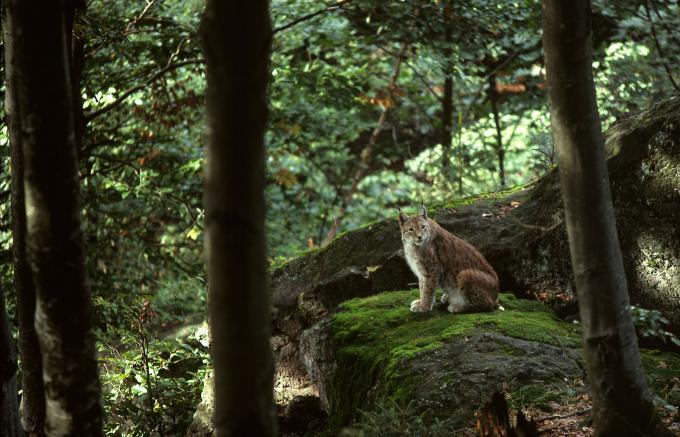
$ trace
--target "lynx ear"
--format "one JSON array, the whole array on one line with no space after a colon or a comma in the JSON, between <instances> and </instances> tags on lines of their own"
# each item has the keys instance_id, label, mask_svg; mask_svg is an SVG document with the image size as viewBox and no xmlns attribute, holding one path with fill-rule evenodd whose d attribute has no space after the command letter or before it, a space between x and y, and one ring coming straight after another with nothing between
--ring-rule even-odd
<instances>
[{"instance_id":1,"label":"lynx ear","mask_svg":"<svg viewBox=\"0 0 680 437\"><path fill-rule=\"evenodd\" d=\"M408 216L404 213L403 213L399 207L397 207L398 213L398 218L400 226L404 226L402 225L408 220Z\"/></svg>"},{"instance_id":2,"label":"lynx ear","mask_svg":"<svg viewBox=\"0 0 680 437\"><path fill-rule=\"evenodd\" d=\"M427 210L424 204L422 204L421 207L421 214L420 214L422 218L426 219L428 218L427 211Z\"/></svg>"}]
</instances>

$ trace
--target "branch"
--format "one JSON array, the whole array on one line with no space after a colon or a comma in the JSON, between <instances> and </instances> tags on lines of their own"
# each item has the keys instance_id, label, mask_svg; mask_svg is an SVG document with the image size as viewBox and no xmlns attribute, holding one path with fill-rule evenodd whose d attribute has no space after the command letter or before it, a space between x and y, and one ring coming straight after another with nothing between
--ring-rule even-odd
<instances>
[{"instance_id":1,"label":"branch","mask_svg":"<svg viewBox=\"0 0 680 437\"><path fill-rule=\"evenodd\" d=\"M676 45L680 46L680 42L675 36L675 32L670 28L667 25L664 18L660 12L654 0L647 0L654 10L659 20L659 24L665 29L670 39L675 40ZM664 5L668 8L667 4Z\"/></svg>"},{"instance_id":2,"label":"branch","mask_svg":"<svg viewBox=\"0 0 680 437\"><path fill-rule=\"evenodd\" d=\"M441 101L441 97L437 93L432 87L425 77L409 62L405 58L402 62L411 69L416 76L423 84L427 89L435 98L437 101ZM392 56L397 56L399 54L378 43L376 43L381 49Z\"/></svg>"},{"instance_id":3,"label":"branch","mask_svg":"<svg viewBox=\"0 0 680 437\"><path fill-rule=\"evenodd\" d=\"M593 407L589 407L583 409L574 411L566 414L558 414L552 415L537 419L534 419L538 422L541 422L549 420L569 418L570 417L583 415L591 412Z\"/></svg>"},{"instance_id":4,"label":"branch","mask_svg":"<svg viewBox=\"0 0 680 437\"><path fill-rule=\"evenodd\" d=\"M125 29L125 32L129 32L129 29L140 21L153 5L156 1L157 0L147 0L147 4L143 11L142 10L141 14L131 21L128 24Z\"/></svg>"},{"instance_id":5,"label":"branch","mask_svg":"<svg viewBox=\"0 0 680 437\"><path fill-rule=\"evenodd\" d=\"M149 77L143 82L126 90L112 102L90 113L85 115L85 122L88 123L95 118L115 108L124 102L132 94L145 88L168 72L187 65L204 64L205 60L201 58L196 58L167 65Z\"/></svg>"},{"instance_id":6,"label":"branch","mask_svg":"<svg viewBox=\"0 0 680 437\"><path fill-rule=\"evenodd\" d=\"M322 243L322 247L328 245L336 235L342 221L347 211L347 207L358 189L358 185L363 179L368 171L374 148L377 142L378 136L382 132L390 107L384 107L368 142L360 154L360 161L357 165L351 180L351 185L349 189L342 198L340 209L327 234ZM389 97L392 97L401 69L401 65L408 46L404 45L395 60L394 69L388 87Z\"/></svg>"},{"instance_id":7,"label":"branch","mask_svg":"<svg viewBox=\"0 0 680 437\"><path fill-rule=\"evenodd\" d=\"M653 19L652 19L649 8L647 2L644 2L643 5L650 27L652 36L657 50L662 64L674 89L677 91L680 91L680 87L673 77L673 74L668 64L657 35Z\"/></svg>"},{"instance_id":8,"label":"branch","mask_svg":"<svg viewBox=\"0 0 680 437\"><path fill-rule=\"evenodd\" d=\"M354 0L342 0L333 5L327 7L314 12L295 19L290 22L272 30L272 35L292 27L305 21L307 21L325 13L339 9L344 5Z\"/></svg>"}]
</instances>

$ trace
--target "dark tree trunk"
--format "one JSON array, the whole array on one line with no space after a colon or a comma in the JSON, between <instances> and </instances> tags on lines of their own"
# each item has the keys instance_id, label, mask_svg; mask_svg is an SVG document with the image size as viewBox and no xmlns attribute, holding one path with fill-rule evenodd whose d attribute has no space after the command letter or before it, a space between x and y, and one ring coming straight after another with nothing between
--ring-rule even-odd
<instances>
[{"instance_id":1,"label":"dark tree trunk","mask_svg":"<svg viewBox=\"0 0 680 437\"><path fill-rule=\"evenodd\" d=\"M506 187L506 181L504 163L504 159L505 151L503 145L502 133L498 103L498 94L496 86L496 74L491 74L488 79L488 94L492 109L496 131L496 150L498 161L499 180L501 187Z\"/></svg>"},{"instance_id":2,"label":"dark tree trunk","mask_svg":"<svg viewBox=\"0 0 680 437\"><path fill-rule=\"evenodd\" d=\"M85 277L78 191L73 108L73 100L71 92L65 19L74 4L63 1L45 2L11 0L8 9L15 51L10 75L16 82L16 110L23 156L27 254L36 290L35 323L41 350L46 406L46 433L52 436L97 436L102 434L102 413L96 356L91 318L90 296Z\"/></svg>"},{"instance_id":3,"label":"dark tree trunk","mask_svg":"<svg viewBox=\"0 0 680 437\"><path fill-rule=\"evenodd\" d=\"M11 23L12 16L5 14L4 34L5 76L6 93L5 98L5 110L10 142L12 171L11 188L11 204L13 251L14 285L16 300L16 306L19 329L18 338L18 347L22 363L22 385L21 422L28 436L37 437L44 435L45 421L45 399L42 372L42 361L35 326L35 290L26 253L26 218L23 177L23 163L19 116L16 93L17 92L15 56L15 36L11 31L14 27Z\"/></svg>"},{"instance_id":4,"label":"dark tree trunk","mask_svg":"<svg viewBox=\"0 0 680 437\"><path fill-rule=\"evenodd\" d=\"M82 143L86 128L86 121L84 115L81 89L85 58L83 35L74 35L74 26L77 12L84 9L87 6L83 0L71 0L74 7L67 10L66 17L66 30L68 55L70 68L70 77L73 102L76 151L78 157L81 155Z\"/></svg>"},{"instance_id":5,"label":"dark tree trunk","mask_svg":"<svg viewBox=\"0 0 680 437\"><path fill-rule=\"evenodd\" d=\"M442 163L444 176L448 181L450 177L451 159L452 127L453 123L453 82L451 61L453 52L452 47L452 31L449 16L452 12L453 5L453 1L451 0L449 4L445 5L443 9L444 43L445 64L443 73L445 78L444 83L444 92L442 100L442 135L441 139L442 143L443 162Z\"/></svg>"},{"instance_id":6,"label":"dark tree trunk","mask_svg":"<svg viewBox=\"0 0 680 437\"><path fill-rule=\"evenodd\" d=\"M270 311L268 298L264 230L265 210L264 197L265 175L264 137L268 113L267 94L271 40L271 26L268 1L231 2L208 0L200 29L200 34L207 64L207 103L209 131L205 191L205 218L209 284L209 309L212 339L212 354L215 377L215 431L217 436L255 435L264 437L275 435L275 418L273 406L273 357L270 345Z\"/></svg>"},{"instance_id":7,"label":"dark tree trunk","mask_svg":"<svg viewBox=\"0 0 680 437\"><path fill-rule=\"evenodd\" d=\"M2 289L0 287L0 436L7 437L19 437L22 433L19 422L18 408L17 395L18 397L16 378L17 364L13 341L11 335L5 304L5 297Z\"/></svg>"},{"instance_id":8,"label":"dark tree trunk","mask_svg":"<svg viewBox=\"0 0 680 437\"><path fill-rule=\"evenodd\" d=\"M657 418L641 364L635 331L628 311L629 301L627 285L615 222L592 72L591 12L589 0L571 2L543 0L544 49L553 136L558 152L559 170L571 257L582 322L584 353L588 374L588 381L593 404L595 436L610 436L669 435Z\"/></svg>"}]
</instances>

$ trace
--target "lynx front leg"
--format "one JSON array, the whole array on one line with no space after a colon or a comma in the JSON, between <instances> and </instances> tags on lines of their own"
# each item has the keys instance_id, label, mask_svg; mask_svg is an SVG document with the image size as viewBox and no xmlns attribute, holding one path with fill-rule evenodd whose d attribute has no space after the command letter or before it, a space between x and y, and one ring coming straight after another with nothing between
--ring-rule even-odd
<instances>
[{"instance_id":1,"label":"lynx front leg","mask_svg":"<svg viewBox=\"0 0 680 437\"><path fill-rule=\"evenodd\" d=\"M421 278L417 278L419 279L419 284L420 298L415 300L411 302L410 309L413 312L419 312L418 309L420 307L420 303L423 298L424 282L425 281Z\"/></svg>"},{"instance_id":2,"label":"lynx front leg","mask_svg":"<svg viewBox=\"0 0 680 437\"><path fill-rule=\"evenodd\" d=\"M428 312L432 311L434 301L436 285L437 282L435 278L431 278L429 279L423 279L419 280L420 290L420 299L413 301L410 306L410 310L413 312Z\"/></svg>"}]
</instances>

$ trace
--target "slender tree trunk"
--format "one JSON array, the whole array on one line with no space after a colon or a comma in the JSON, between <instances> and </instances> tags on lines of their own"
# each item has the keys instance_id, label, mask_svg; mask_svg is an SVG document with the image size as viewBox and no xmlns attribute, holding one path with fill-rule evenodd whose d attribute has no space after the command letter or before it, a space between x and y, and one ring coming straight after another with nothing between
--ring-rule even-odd
<instances>
[{"instance_id":1,"label":"slender tree trunk","mask_svg":"<svg viewBox=\"0 0 680 437\"><path fill-rule=\"evenodd\" d=\"M2 289L0 289L0 436L7 437L18 437L23 435L19 422L18 406L17 397L18 396L16 375L17 367L16 355L8 321L5 303L5 297Z\"/></svg>"},{"instance_id":2,"label":"slender tree trunk","mask_svg":"<svg viewBox=\"0 0 680 437\"><path fill-rule=\"evenodd\" d=\"M444 84L444 94L442 100L442 135L441 139L442 145L442 162L443 174L448 181L450 177L453 114L453 87L452 66L451 64L453 52L452 47L452 31L449 16L453 7L453 0L443 7L444 43L445 66L443 72L445 77Z\"/></svg>"},{"instance_id":3,"label":"slender tree trunk","mask_svg":"<svg viewBox=\"0 0 680 437\"><path fill-rule=\"evenodd\" d=\"M496 76L495 74L491 74L488 79L489 85L488 91L489 99L491 103L496 131L496 150L498 161L499 180L501 187L506 187L506 181L504 163L504 159L505 151L503 145L502 133L498 103L498 97Z\"/></svg>"},{"instance_id":4,"label":"slender tree trunk","mask_svg":"<svg viewBox=\"0 0 680 437\"><path fill-rule=\"evenodd\" d=\"M444 93L442 103L442 135L441 139L442 143L442 164L444 176L447 180L450 178L451 158L452 129L453 105L453 79L450 74L446 76L444 83Z\"/></svg>"},{"instance_id":5,"label":"slender tree trunk","mask_svg":"<svg viewBox=\"0 0 680 437\"><path fill-rule=\"evenodd\" d=\"M629 302L627 286L615 223L592 73L591 13L589 0L572 1L543 0L544 48L553 137L558 150L558 162L570 249L583 329L584 354L594 413L595 436L662 436L670 434L658 421L642 368L634 328L628 310Z\"/></svg>"},{"instance_id":6,"label":"slender tree trunk","mask_svg":"<svg viewBox=\"0 0 680 437\"><path fill-rule=\"evenodd\" d=\"M36 290L35 324L40 345L46 405L46 433L51 436L102 436L102 414L98 373L91 318L90 295L85 279L75 148L74 122L64 19L74 4L63 1L11 0L8 9L15 49L11 75L16 83L16 105L23 158L27 254Z\"/></svg>"},{"instance_id":7,"label":"slender tree trunk","mask_svg":"<svg viewBox=\"0 0 680 437\"><path fill-rule=\"evenodd\" d=\"M70 76L74 113L74 124L76 148L77 157L81 156L83 138L85 134L86 126L86 121L84 115L81 89L85 58L83 35L74 35L74 25L78 11L84 10L86 5L84 0L71 0L74 7L67 9L66 20L66 29L68 56L70 67Z\"/></svg>"},{"instance_id":8,"label":"slender tree trunk","mask_svg":"<svg viewBox=\"0 0 680 437\"><path fill-rule=\"evenodd\" d=\"M273 357L270 345L270 313L267 283L264 228L265 212L264 196L265 174L264 137L268 113L267 94L271 40L271 26L268 1L228 2L220 0L208 0L199 33L201 38L207 65L207 104L209 129L205 191L205 219L209 285L209 309L212 338L212 356L215 375L215 432L217 436L275 436L275 418L273 406Z\"/></svg>"},{"instance_id":9,"label":"slender tree trunk","mask_svg":"<svg viewBox=\"0 0 680 437\"><path fill-rule=\"evenodd\" d=\"M463 119L463 114L461 110L458 113L457 125L458 147L457 155L458 165L457 184L458 182L458 194L462 196L463 194L463 177L465 169L464 160L464 149L462 137Z\"/></svg>"},{"instance_id":10,"label":"slender tree trunk","mask_svg":"<svg viewBox=\"0 0 680 437\"><path fill-rule=\"evenodd\" d=\"M17 315L19 325L18 340L18 347L21 358L22 382L21 421L24 429L29 437L39 437L44 435L45 421L45 398L42 374L42 362L37 335L35 329L35 316L36 296L26 252L26 216L23 177L24 172L19 116L17 105L17 85L15 75L17 68L15 64L15 37L12 32L11 15L5 14L4 32L5 78L6 91L5 100L5 110L10 142L12 171L11 180L11 202L14 281Z\"/></svg>"},{"instance_id":11,"label":"slender tree trunk","mask_svg":"<svg viewBox=\"0 0 680 437\"><path fill-rule=\"evenodd\" d=\"M384 108L366 145L363 149L360 155L360 160L352 177L350 188L342 195L340 208L331 225L322 243L322 247L328 245L336 235L347 212L347 208L358 190L359 185L367 173L373 156L373 152L378 138L384 127L389 109L388 107ZM394 70L388 86L389 99L393 98L393 94L399 74L401 70L402 59L407 47L406 44L399 53L395 62Z\"/></svg>"}]
</instances>

